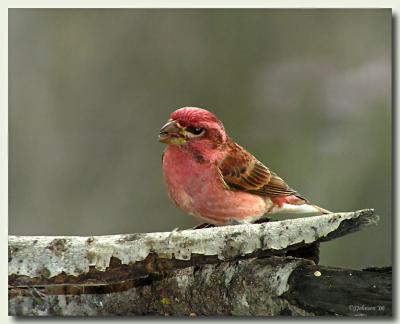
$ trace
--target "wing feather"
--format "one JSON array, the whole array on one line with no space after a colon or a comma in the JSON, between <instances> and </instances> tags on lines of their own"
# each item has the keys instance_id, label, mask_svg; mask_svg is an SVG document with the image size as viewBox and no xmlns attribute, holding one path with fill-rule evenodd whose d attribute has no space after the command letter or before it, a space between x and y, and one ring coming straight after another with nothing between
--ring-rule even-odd
<instances>
[{"instance_id":1,"label":"wing feather","mask_svg":"<svg viewBox=\"0 0 400 324\"><path fill-rule=\"evenodd\" d=\"M228 152L226 156L219 166L220 173L224 186L234 190L240 190L245 191L262 196L267 196L271 197L297 195L297 192L288 186L284 181L284 180L271 171L251 154L234 142L230 142L227 144Z\"/></svg>"}]
</instances>

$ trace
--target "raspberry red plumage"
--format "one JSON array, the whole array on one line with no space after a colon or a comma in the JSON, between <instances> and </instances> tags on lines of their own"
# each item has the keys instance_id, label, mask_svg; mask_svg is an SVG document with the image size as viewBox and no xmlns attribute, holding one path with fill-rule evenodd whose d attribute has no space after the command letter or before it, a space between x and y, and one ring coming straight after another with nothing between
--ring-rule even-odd
<instances>
[{"instance_id":1,"label":"raspberry red plumage","mask_svg":"<svg viewBox=\"0 0 400 324\"><path fill-rule=\"evenodd\" d=\"M176 204L187 213L200 217L213 224L222 225L234 222L250 222L256 220L265 214L288 211L293 212L328 212L320 207L310 204L295 191L286 184L284 180L271 171L251 154L229 138L225 131L223 124L210 112L204 109L192 107L184 107L172 112L169 122L160 130L160 141L169 144L163 156L163 172L169 195Z\"/></svg>"},{"instance_id":2,"label":"raspberry red plumage","mask_svg":"<svg viewBox=\"0 0 400 324\"><path fill-rule=\"evenodd\" d=\"M173 112L170 117L171 119L176 120L180 123L185 126L190 125L204 125L217 123L223 128L222 123L217 119L215 115L208 111L204 109L191 107L185 107L178 109Z\"/></svg>"}]
</instances>

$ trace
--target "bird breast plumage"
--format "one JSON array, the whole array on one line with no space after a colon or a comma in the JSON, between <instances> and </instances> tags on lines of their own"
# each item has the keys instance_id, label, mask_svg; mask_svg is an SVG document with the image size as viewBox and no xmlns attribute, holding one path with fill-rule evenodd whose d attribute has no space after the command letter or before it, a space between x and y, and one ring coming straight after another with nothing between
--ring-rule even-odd
<instances>
[{"instance_id":1,"label":"bird breast plumage","mask_svg":"<svg viewBox=\"0 0 400 324\"><path fill-rule=\"evenodd\" d=\"M188 152L178 147L169 146L165 152L163 158L163 171L165 181L169 195L176 205L189 214L205 219L207 222L219 225L228 224L233 221L238 222L250 222L264 214L272 204L269 198L265 198L245 192L231 190L226 188L221 180L217 165L206 161L200 161L194 157Z\"/></svg>"}]
</instances>

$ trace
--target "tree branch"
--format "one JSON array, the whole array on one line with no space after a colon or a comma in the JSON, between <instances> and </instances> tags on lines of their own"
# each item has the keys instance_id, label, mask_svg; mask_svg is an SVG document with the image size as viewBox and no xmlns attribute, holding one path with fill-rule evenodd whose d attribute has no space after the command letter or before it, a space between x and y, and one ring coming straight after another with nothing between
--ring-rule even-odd
<instances>
[{"instance_id":1,"label":"tree branch","mask_svg":"<svg viewBox=\"0 0 400 324\"><path fill-rule=\"evenodd\" d=\"M371 315L378 316L391 315L391 273L389 269L382 273L356 270L343 270L314 265L311 261L286 257L270 257L259 259L255 258L187 268L167 274L154 274L142 279L121 282L119 285L88 285L74 291L63 286L53 285L35 288L12 288L10 292L9 309L10 315L35 315L92 316L127 315L217 316L215 315L260 316L287 315L301 316L320 315Z\"/></svg>"},{"instance_id":2,"label":"tree branch","mask_svg":"<svg viewBox=\"0 0 400 324\"><path fill-rule=\"evenodd\" d=\"M288 278L294 276L307 265L312 267L313 261L293 258L287 255L299 256L299 251L314 251L308 247L360 229L378 220L372 209L346 213L340 213L259 224L228 226L197 230L174 231L169 233L155 233L85 237L43 237L9 236L9 315L82 315L139 314L202 315L274 315L287 312L298 315L314 314L332 311L320 307L316 310L302 302L295 293L289 290ZM302 258L305 252L300 252Z\"/></svg>"},{"instance_id":3,"label":"tree branch","mask_svg":"<svg viewBox=\"0 0 400 324\"><path fill-rule=\"evenodd\" d=\"M377 222L378 216L371 210L363 210L355 212L340 213L259 224L250 224L218 227L198 230L187 230L170 232L82 237L55 236L9 236L9 284L14 286L35 285L54 283L83 283L87 281L94 283L108 283L116 280L139 278L151 273L168 271L193 265L208 264L245 257L281 255L288 251L309 244L320 242L358 230L369 224ZM129 277L125 278L122 272L129 273Z\"/></svg>"}]
</instances>

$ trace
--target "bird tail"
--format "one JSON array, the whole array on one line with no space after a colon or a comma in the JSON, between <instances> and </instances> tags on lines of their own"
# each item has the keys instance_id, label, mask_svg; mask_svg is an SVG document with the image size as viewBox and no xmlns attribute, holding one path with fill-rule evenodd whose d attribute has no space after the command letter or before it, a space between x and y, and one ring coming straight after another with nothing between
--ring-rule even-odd
<instances>
[{"instance_id":1,"label":"bird tail","mask_svg":"<svg viewBox=\"0 0 400 324\"><path fill-rule=\"evenodd\" d=\"M289 195L291 196L275 197L271 198L273 205L269 212L272 213L299 213L303 214L304 213L315 213L328 214L333 213L330 211L313 204L309 202L304 198L300 196L296 195Z\"/></svg>"},{"instance_id":2,"label":"bird tail","mask_svg":"<svg viewBox=\"0 0 400 324\"><path fill-rule=\"evenodd\" d=\"M310 205L315 208L320 212L323 214L328 214L332 213L332 212L328 210L313 204L308 203L306 204Z\"/></svg>"}]
</instances>

